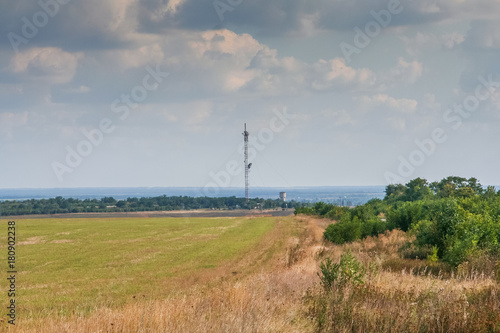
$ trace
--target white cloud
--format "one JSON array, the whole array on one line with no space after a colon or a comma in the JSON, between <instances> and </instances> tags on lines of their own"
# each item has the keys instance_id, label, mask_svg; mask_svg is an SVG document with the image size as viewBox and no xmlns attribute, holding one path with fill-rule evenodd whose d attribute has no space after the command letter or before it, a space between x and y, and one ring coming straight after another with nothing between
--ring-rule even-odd
<instances>
[{"instance_id":1,"label":"white cloud","mask_svg":"<svg viewBox=\"0 0 500 333\"><path fill-rule=\"evenodd\" d=\"M442 11L440 7L435 3L419 3L420 7L420 11L423 13L427 13L432 14L440 13Z\"/></svg>"},{"instance_id":2,"label":"white cloud","mask_svg":"<svg viewBox=\"0 0 500 333\"><path fill-rule=\"evenodd\" d=\"M443 34L440 39L445 48L452 49L456 46L462 44L465 40L465 35L461 33L457 32L451 32L453 33Z\"/></svg>"},{"instance_id":3,"label":"white cloud","mask_svg":"<svg viewBox=\"0 0 500 333\"><path fill-rule=\"evenodd\" d=\"M88 86L82 85L78 86L80 87L68 89L65 91L72 93L82 94L90 92L91 90Z\"/></svg>"},{"instance_id":4,"label":"white cloud","mask_svg":"<svg viewBox=\"0 0 500 333\"><path fill-rule=\"evenodd\" d=\"M393 80L397 82L404 82L408 84L412 84L416 82L418 78L422 77L423 69L423 64L417 61L407 62L402 58L399 58L398 63L395 67L391 69L391 75Z\"/></svg>"},{"instance_id":5,"label":"white cloud","mask_svg":"<svg viewBox=\"0 0 500 333\"><path fill-rule=\"evenodd\" d=\"M223 87L226 92L231 92L236 91L243 87L255 77L255 72L247 70L234 70L227 74Z\"/></svg>"},{"instance_id":6,"label":"white cloud","mask_svg":"<svg viewBox=\"0 0 500 333\"><path fill-rule=\"evenodd\" d=\"M14 134L15 128L25 126L28 121L28 113L26 112L18 113L6 112L4 113L0 113L0 137L3 137L7 139L12 139Z\"/></svg>"},{"instance_id":7,"label":"white cloud","mask_svg":"<svg viewBox=\"0 0 500 333\"><path fill-rule=\"evenodd\" d=\"M471 24L471 28L467 34L466 39L468 45L473 48L490 49L495 50L500 48L500 23L497 18L496 20L476 21Z\"/></svg>"},{"instance_id":8,"label":"white cloud","mask_svg":"<svg viewBox=\"0 0 500 333\"><path fill-rule=\"evenodd\" d=\"M175 36L169 35L155 46L148 49L150 54L156 54L157 58L150 58L134 51L109 51L113 54L121 54L114 63L123 66L140 66L140 60L161 63L167 70L183 74L176 88L184 87L192 91L208 91L212 94L223 94L239 92L243 94L257 94L269 96L290 95L302 95L314 91L346 91L365 90L375 86L376 76L370 69L349 67L343 58L336 58L329 60L320 60L312 64L301 61L294 57L280 57L276 49L272 49L258 41L249 34L238 34L226 29L201 32L179 31ZM108 57L106 62L110 62L112 57Z\"/></svg>"},{"instance_id":9,"label":"white cloud","mask_svg":"<svg viewBox=\"0 0 500 333\"><path fill-rule=\"evenodd\" d=\"M326 117L328 122L332 121L334 125L339 126L349 124L353 126L356 122L352 116L344 109L338 110L334 110L333 108L329 108L322 111L322 115Z\"/></svg>"},{"instance_id":10,"label":"white cloud","mask_svg":"<svg viewBox=\"0 0 500 333\"><path fill-rule=\"evenodd\" d=\"M261 49L266 48L250 35L245 33L239 34L226 29L219 30L202 32L200 32L198 41L190 42L190 45L195 52L196 55L200 58L204 56L209 52L216 52L220 54L230 54L244 61L248 61L252 57Z\"/></svg>"},{"instance_id":11,"label":"white cloud","mask_svg":"<svg viewBox=\"0 0 500 333\"><path fill-rule=\"evenodd\" d=\"M208 101L199 101L191 104L192 110L187 114L186 123L187 125L192 126L198 127L203 125L203 124L212 113L212 103Z\"/></svg>"},{"instance_id":12,"label":"white cloud","mask_svg":"<svg viewBox=\"0 0 500 333\"><path fill-rule=\"evenodd\" d=\"M464 33L456 31L447 33L435 34L437 33L423 33L419 31L412 37L402 34L399 37L403 42L405 44L407 53L412 56L416 56L433 49L435 53L438 52L439 48L452 49L460 45L464 42L466 37Z\"/></svg>"},{"instance_id":13,"label":"white cloud","mask_svg":"<svg viewBox=\"0 0 500 333\"><path fill-rule=\"evenodd\" d=\"M393 111L400 113L408 114L412 113L417 109L418 103L416 100L403 98L399 99L389 96L385 94L378 94L373 96L364 96L359 99L361 106L366 109L371 109L381 107L388 108Z\"/></svg>"},{"instance_id":14,"label":"white cloud","mask_svg":"<svg viewBox=\"0 0 500 333\"><path fill-rule=\"evenodd\" d=\"M365 68L357 69L347 66L344 58L336 58L328 61L321 59L312 66L314 76L311 85L312 89L321 91L335 89L343 90L347 87L353 87L361 89L370 87L374 85L377 79L371 70Z\"/></svg>"},{"instance_id":15,"label":"white cloud","mask_svg":"<svg viewBox=\"0 0 500 333\"><path fill-rule=\"evenodd\" d=\"M11 70L16 73L25 76L29 80L40 81L44 81L48 83L63 83L70 82L73 78L76 72L78 64L78 60L82 57L81 53L73 54L54 47L38 48L35 47L19 53L13 56L11 60Z\"/></svg>"},{"instance_id":16,"label":"white cloud","mask_svg":"<svg viewBox=\"0 0 500 333\"><path fill-rule=\"evenodd\" d=\"M143 67L149 64L156 64L161 62L165 56L159 43L153 43L135 48L121 49L105 51L103 52L102 56L98 56L97 59L100 62L110 64L118 67L122 70L133 68L138 68Z\"/></svg>"},{"instance_id":17,"label":"white cloud","mask_svg":"<svg viewBox=\"0 0 500 333\"><path fill-rule=\"evenodd\" d=\"M387 121L392 128L398 131L405 131L406 127L406 123L405 119L398 117L391 117L387 118Z\"/></svg>"},{"instance_id":18,"label":"white cloud","mask_svg":"<svg viewBox=\"0 0 500 333\"><path fill-rule=\"evenodd\" d=\"M436 96L433 94L425 94L422 100L422 104L428 109L432 111L437 112L441 110L441 104L437 102L436 101Z\"/></svg>"}]
</instances>

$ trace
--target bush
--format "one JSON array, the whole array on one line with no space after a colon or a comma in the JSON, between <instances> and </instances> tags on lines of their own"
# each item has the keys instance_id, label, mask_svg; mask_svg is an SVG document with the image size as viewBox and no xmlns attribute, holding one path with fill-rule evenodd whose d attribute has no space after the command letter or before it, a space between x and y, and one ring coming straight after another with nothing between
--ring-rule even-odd
<instances>
[{"instance_id":1,"label":"bush","mask_svg":"<svg viewBox=\"0 0 500 333\"><path fill-rule=\"evenodd\" d=\"M333 206L324 216L327 218L334 220L339 220L344 214L349 212L351 210L347 207Z\"/></svg>"},{"instance_id":2,"label":"bush","mask_svg":"<svg viewBox=\"0 0 500 333\"><path fill-rule=\"evenodd\" d=\"M381 233L385 232L387 229L387 222L381 220L377 218L373 218L368 221L364 223L363 224L361 239L369 236L376 236Z\"/></svg>"},{"instance_id":3,"label":"bush","mask_svg":"<svg viewBox=\"0 0 500 333\"><path fill-rule=\"evenodd\" d=\"M330 257L320 264L321 275L319 272L318 274L322 285L327 291L335 285L339 286L354 285L362 284L365 271L364 266L354 257L350 251L349 251L341 255L340 263L333 263Z\"/></svg>"},{"instance_id":4,"label":"bush","mask_svg":"<svg viewBox=\"0 0 500 333\"><path fill-rule=\"evenodd\" d=\"M413 224L425 218L424 216L423 203L424 202L419 201L415 202L407 202L403 203L396 208L389 210L387 220L391 229L395 229L398 228L405 232L410 229Z\"/></svg>"},{"instance_id":5,"label":"bush","mask_svg":"<svg viewBox=\"0 0 500 333\"><path fill-rule=\"evenodd\" d=\"M329 225L326 229L324 233L324 238L336 244L342 244L360 239L362 235L362 224L356 216L352 221L343 221L333 224Z\"/></svg>"},{"instance_id":6,"label":"bush","mask_svg":"<svg viewBox=\"0 0 500 333\"><path fill-rule=\"evenodd\" d=\"M426 246L434 246L438 244L438 239L439 237L437 233L437 227L436 223L428 220L423 220L413 225L411 232L413 234L416 236L415 245L421 247Z\"/></svg>"},{"instance_id":7,"label":"bush","mask_svg":"<svg viewBox=\"0 0 500 333\"><path fill-rule=\"evenodd\" d=\"M315 213L314 209L310 207L298 207L300 208L296 208L294 212L295 215L299 214L310 215L314 215Z\"/></svg>"},{"instance_id":8,"label":"bush","mask_svg":"<svg viewBox=\"0 0 500 333\"><path fill-rule=\"evenodd\" d=\"M413 242L409 242L405 244L398 250L398 251L401 258L406 259L422 259L426 258L430 255L433 255L434 248L431 246L427 244L421 245L423 246L418 246Z\"/></svg>"}]
</instances>

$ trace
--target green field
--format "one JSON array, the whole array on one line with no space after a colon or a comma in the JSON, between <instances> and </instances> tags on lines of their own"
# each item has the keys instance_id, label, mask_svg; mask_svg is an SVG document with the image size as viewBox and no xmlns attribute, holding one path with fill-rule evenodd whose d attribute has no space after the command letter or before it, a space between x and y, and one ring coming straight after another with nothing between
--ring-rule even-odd
<instances>
[{"instance_id":1,"label":"green field","mask_svg":"<svg viewBox=\"0 0 500 333\"><path fill-rule=\"evenodd\" d=\"M171 296L180 278L191 278L226 263L236 262L249 251L257 246L264 235L274 227L275 218L242 218L140 218L16 220L17 284L16 302L18 306L18 316L35 318L51 315L85 314L101 307L119 307L135 297L154 299ZM0 251L6 253L6 240L0 246ZM7 283L2 280L1 289L6 291ZM7 234L7 220L3 220L4 229Z\"/></svg>"}]
</instances>

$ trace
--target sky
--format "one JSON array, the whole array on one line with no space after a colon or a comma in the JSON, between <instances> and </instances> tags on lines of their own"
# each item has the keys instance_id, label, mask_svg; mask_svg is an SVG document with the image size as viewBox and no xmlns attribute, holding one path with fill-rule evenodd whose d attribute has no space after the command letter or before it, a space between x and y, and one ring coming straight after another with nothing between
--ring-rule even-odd
<instances>
[{"instance_id":1,"label":"sky","mask_svg":"<svg viewBox=\"0 0 500 333\"><path fill-rule=\"evenodd\" d=\"M432 182L451 175L478 178L483 185L499 185L500 141L500 0L373 0L207 0L72 0L0 1L0 188L121 187L204 187L208 192L223 186L244 186L243 129L245 122L250 135L250 185L280 187L382 185L404 183L419 176Z\"/></svg>"}]
</instances>

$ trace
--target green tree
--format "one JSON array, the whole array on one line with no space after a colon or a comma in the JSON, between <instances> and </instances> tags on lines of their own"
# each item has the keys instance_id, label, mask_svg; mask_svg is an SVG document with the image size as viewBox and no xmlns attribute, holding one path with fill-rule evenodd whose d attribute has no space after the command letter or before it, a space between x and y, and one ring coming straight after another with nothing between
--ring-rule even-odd
<instances>
[{"instance_id":1,"label":"green tree","mask_svg":"<svg viewBox=\"0 0 500 333\"><path fill-rule=\"evenodd\" d=\"M405 185L399 184L391 184L386 186L385 192L386 194L383 201L387 201L393 203L397 201L402 200L407 188L406 187Z\"/></svg>"},{"instance_id":2,"label":"green tree","mask_svg":"<svg viewBox=\"0 0 500 333\"><path fill-rule=\"evenodd\" d=\"M426 198L430 198L432 195L432 191L430 188L427 180L422 178L417 178L412 180L406 184L406 190L403 197L405 201L413 201L422 200Z\"/></svg>"}]
</instances>

